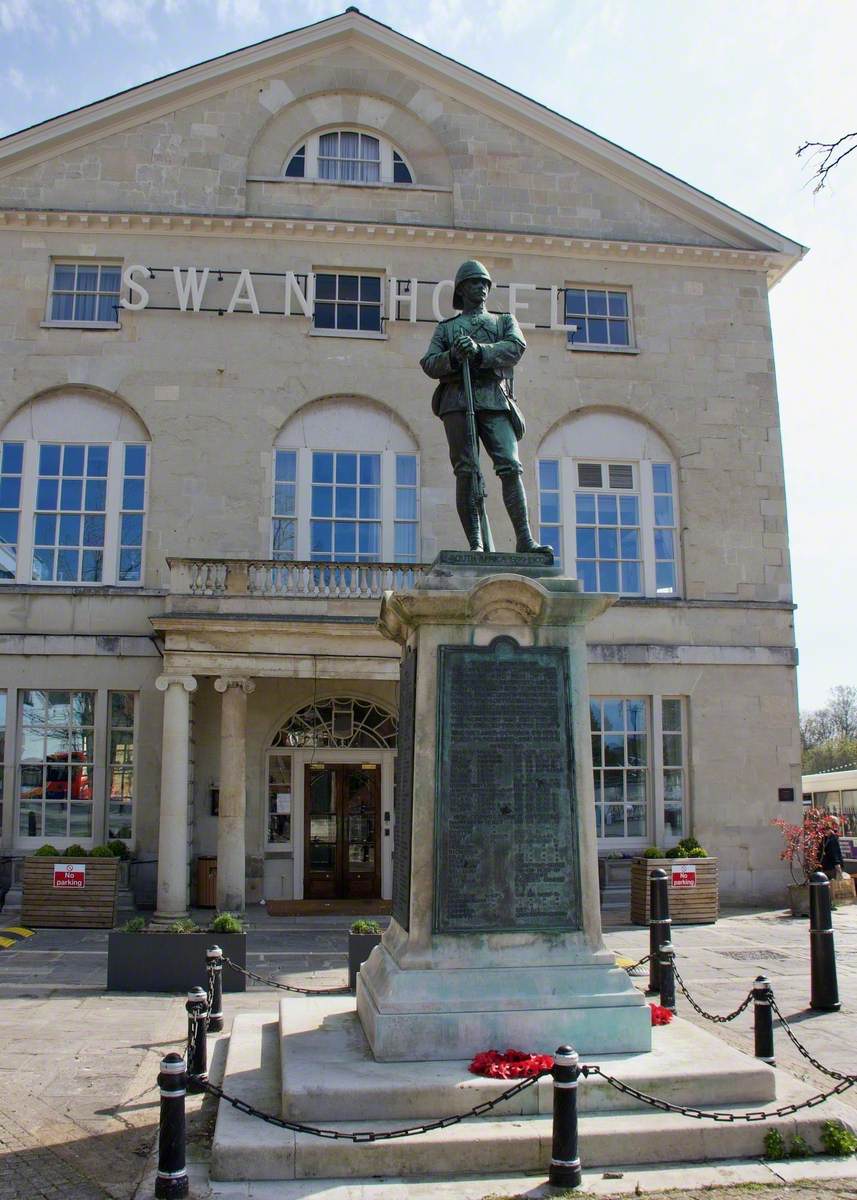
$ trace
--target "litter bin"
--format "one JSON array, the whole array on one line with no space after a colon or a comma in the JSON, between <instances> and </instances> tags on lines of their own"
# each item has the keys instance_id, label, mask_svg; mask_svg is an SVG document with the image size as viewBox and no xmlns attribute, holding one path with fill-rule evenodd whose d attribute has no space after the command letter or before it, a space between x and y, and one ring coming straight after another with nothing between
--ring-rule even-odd
<instances>
[{"instance_id":1,"label":"litter bin","mask_svg":"<svg viewBox=\"0 0 857 1200\"><path fill-rule=\"evenodd\" d=\"M199 856L197 860L196 889L196 903L199 908L216 908L217 896L217 856Z\"/></svg>"}]
</instances>

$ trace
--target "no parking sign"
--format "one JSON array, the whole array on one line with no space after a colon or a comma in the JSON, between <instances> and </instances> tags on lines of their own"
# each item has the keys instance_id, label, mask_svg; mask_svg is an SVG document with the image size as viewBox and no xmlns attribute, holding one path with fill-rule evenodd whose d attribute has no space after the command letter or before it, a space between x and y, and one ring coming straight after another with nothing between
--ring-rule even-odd
<instances>
[{"instance_id":1,"label":"no parking sign","mask_svg":"<svg viewBox=\"0 0 857 1200\"><path fill-rule=\"evenodd\" d=\"M697 873L695 865L672 865L671 884L673 888L695 888L697 885Z\"/></svg>"},{"instance_id":2,"label":"no parking sign","mask_svg":"<svg viewBox=\"0 0 857 1200\"><path fill-rule=\"evenodd\" d=\"M56 889L73 888L81 889L86 887L86 864L67 864L55 863L53 867L53 887Z\"/></svg>"}]
</instances>

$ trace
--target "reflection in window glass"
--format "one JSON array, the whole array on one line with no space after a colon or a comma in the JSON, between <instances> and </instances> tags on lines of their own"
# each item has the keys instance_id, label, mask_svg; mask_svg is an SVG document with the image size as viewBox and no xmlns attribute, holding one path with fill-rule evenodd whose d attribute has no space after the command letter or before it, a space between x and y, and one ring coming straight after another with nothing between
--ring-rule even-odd
<instances>
[{"instance_id":1,"label":"reflection in window glass","mask_svg":"<svg viewBox=\"0 0 857 1200\"><path fill-rule=\"evenodd\" d=\"M627 347L631 344L629 299L628 292L583 288L566 288L565 293L565 324L578 326L576 332L567 333L569 344L605 347Z\"/></svg>"},{"instance_id":2,"label":"reflection in window glass","mask_svg":"<svg viewBox=\"0 0 857 1200\"><path fill-rule=\"evenodd\" d=\"M108 786L109 790L108 811L108 838L130 840L133 836L133 817L135 770L134 735L136 694L129 692L110 692L108 698Z\"/></svg>"},{"instance_id":3,"label":"reflection in window glass","mask_svg":"<svg viewBox=\"0 0 857 1200\"><path fill-rule=\"evenodd\" d=\"M382 327L382 300L381 277L376 275L336 274L318 273L315 279L315 304L313 322L315 329L345 331L380 332Z\"/></svg>"},{"instance_id":4,"label":"reflection in window glass","mask_svg":"<svg viewBox=\"0 0 857 1200\"><path fill-rule=\"evenodd\" d=\"M604 698L592 697L590 701L590 717L596 808L597 836L607 838L645 838L647 834L649 748L646 703L642 698Z\"/></svg>"},{"instance_id":5,"label":"reflection in window glass","mask_svg":"<svg viewBox=\"0 0 857 1200\"><path fill-rule=\"evenodd\" d=\"M0 460L0 580L15 580L16 576L23 465L23 442L5 442L0 449L2 456Z\"/></svg>"},{"instance_id":6,"label":"reflection in window glass","mask_svg":"<svg viewBox=\"0 0 857 1200\"><path fill-rule=\"evenodd\" d=\"M654 515L654 533L656 589L658 595L670 595L676 593L676 531L673 495L672 468L669 463L652 463Z\"/></svg>"},{"instance_id":7,"label":"reflection in window glass","mask_svg":"<svg viewBox=\"0 0 857 1200\"><path fill-rule=\"evenodd\" d=\"M21 724L18 778L18 833L24 837L92 837L92 786L94 762L94 692L26 690L21 693Z\"/></svg>"},{"instance_id":8,"label":"reflection in window glass","mask_svg":"<svg viewBox=\"0 0 857 1200\"><path fill-rule=\"evenodd\" d=\"M139 444L127 444L124 448L124 467L122 497L122 509L120 514L119 581L123 582L140 581L142 572L143 531L146 493L147 446Z\"/></svg>"},{"instance_id":9,"label":"reflection in window glass","mask_svg":"<svg viewBox=\"0 0 857 1200\"><path fill-rule=\"evenodd\" d=\"M268 826L267 839L269 843L291 843L292 788L291 776L292 761L290 756L271 754L269 758L268 789Z\"/></svg>"},{"instance_id":10,"label":"reflection in window glass","mask_svg":"<svg viewBox=\"0 0 857 1200\"><path fill-rule=\"evenodd\" d=\"M121 266L117 265L90 263L54 263L49 311L51 321L118 323Z\"/></svg>"},{"instance_id":11,"label":"reflection in window glass","mask_svg":"<svg viewBox=\"0 0 857 1200\"><path fill-rule=\"evenodd\" d=\"M541 460L538 464L539 502L539 541L545 545L550 545L553 550L556 565L562 565L562 531L560 481L560 468L558 460Z\"/></svg>"},{"instance_id":12,"label":"reflection in window glass","mask_svg":"<svg viewBox=\"0 0 857 1200\"><path fill-rule=\"evenodd\" d=\"M683 820L685 795L684 739L682 701L677 698L663 698L662 703L662 736L664 807L664 824L667 835L679 840L683 835Z\"/></svg>"},{"instance_id":13,"label":"reflection in window glass","mask_svg":"<svg viewBox=\"0 0 857 1200\"><path fill-rule=\"evenodd\" d=\"M371 562L381 560L381 454L338 452L313 452L310 527L310 557L315 561Z\"/></svg>"},{"instance_id":14,"label":"reflection in window glass","mask_svg":"<svg viewBox=\"0 0 857 1200\"><path fill-rule=\"evenodd\" d=\"M416 456L412 454L396 454L396 461L394 543L394 562L417 562L419 553L418 538L419 522L418 499L417 462Z\"/></svg>"},{"instance_id":15,"label":"reflection in window glass","mask_svg":"<svg viewBox=\"0 0 857 1200\"><path fill-rule=\"evenodd\" d=\"M293 560L296 556L296 498L297 476L297 455L295 450L276 450L274 458L273 544L273 558L277 560Z\"/></svg>"},{"instance_id":16,"label":"reflection in window glass","mask_svg":"<svg viewBox=\"0 0 857 1200\"><path fill-rule=\"evenodd\" d=\"M39 448L37 489L34 517L34 540L32 578L37 581L101 583L105 540L109 446L105 445L60 444L41 444Z\"/></svg>"},{"instance_id":17,"label":"reflection in window glass","mask_svg":"<svg viewBox=\"0 0 857 1200\"><path fill-rule=\"evenodd\" d=\"M597 491L579 491L575 493L576 517L576 569L585 592L612 592L637 596L643 592L643 569L639 495L625 490L613 491L604 489Z\"/></svg>"}]
</instances>

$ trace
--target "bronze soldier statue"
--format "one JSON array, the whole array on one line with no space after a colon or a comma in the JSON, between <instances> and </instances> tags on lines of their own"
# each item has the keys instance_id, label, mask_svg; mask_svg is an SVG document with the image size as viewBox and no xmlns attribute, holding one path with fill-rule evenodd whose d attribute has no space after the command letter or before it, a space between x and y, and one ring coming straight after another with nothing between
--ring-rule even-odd
<instances>
[{"instance_id":1,"label":"bronze soldier statue","mask_svg":"<svg viewBox=\"0 0 857 1200\"><path fill-rule=\"evenodd\" d=\"M484 489L479 462L479 447L474 432L488 451L501 484L504 502L516 535L516 552L542 552L552 557L552 548L538 545L532 536L517 444L524 433L524 421L513 399L513 369L527 347L516 318L510 313L490 313L484 306L493 280L480 262L469 259L459 267L454 281L453 306L461 310L458 316L439 322L420 366L429 377L440 380L432 399L432 411L443 420L456 482L456 507L471 550L478 551L493 548L485 545ZM471 394L475 420L468 422L468 390Z\"/></svg>"}]
</instances>

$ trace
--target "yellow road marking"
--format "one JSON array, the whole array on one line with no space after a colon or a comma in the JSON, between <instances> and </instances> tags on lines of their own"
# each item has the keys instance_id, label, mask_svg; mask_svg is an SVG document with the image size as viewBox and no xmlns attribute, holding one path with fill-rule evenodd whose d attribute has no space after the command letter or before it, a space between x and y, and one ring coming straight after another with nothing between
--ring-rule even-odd
<instances>
[{"instance_id":1,"label":"yellow road marking","mask_svg":"<svg viewBox=\"0 0 857 1200\"><path fill-rule=\"evenodd\" d=\"M7 948L16 944L16 939L10 939L0 936L0 947Z\"/></svg>"},{"instance_id":2,"label":"yellow road marking","mask_svg":"<svg viewBox=\"0 0 857 1200\"><path fill-rule=\"evenodd\" d=\"M621 956L617 956L615 960L615 966L626 969L634 965L636 960Z\"/></svg>"},{"instance_id":3,"label":"yellow road marking","mask_svg":"<svg viewBox=\"0 0 857 1200\"><path fill-rule=\"evenodd\" d=\"M34 935L35 931L24 927L11 926L13 927L4 927L0 932L4 934L10 933L15 934L22 938L27 938Z\"/></svg>"}]
</instances>

